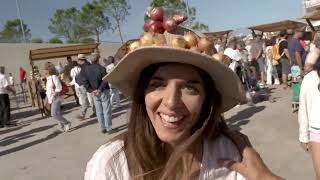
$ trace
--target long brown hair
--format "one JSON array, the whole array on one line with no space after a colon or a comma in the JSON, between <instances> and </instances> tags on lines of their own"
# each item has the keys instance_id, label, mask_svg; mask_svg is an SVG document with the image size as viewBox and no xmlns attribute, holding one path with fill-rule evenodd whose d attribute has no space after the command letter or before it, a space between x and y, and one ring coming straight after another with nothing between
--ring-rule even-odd
<instances>
[{"instance_id":1,"label":"long brown hair","mask_svg":"<svg viewBox=\"0 0 320 180\"><path fill-rule=\"evenodd\" d=\"M196 162L195 154L202 150L202 142L204 138L209 139L217 137L227 127L221 117L221 96L217 91L210 76L202 70L196 67L204 83L205 81L206 96L199 119L192 129L192 135L186 140L176 147L171 154L166 153L165 147L165 143L160 140L157 135L146 112L145 100L144 98L146 89L153 75L162 64L154 64L145 69L141 74L136 89L132 103L131 113L127 132L124 136L124 147L123 149L126 155L130 174L132 179L143 180L179 180L185 177L192 177L196 175L189 173L194 160ZM195 174L199 176L200 168ZM201 158L196 160L201 162Z\"/></svg>"}]
</instances>

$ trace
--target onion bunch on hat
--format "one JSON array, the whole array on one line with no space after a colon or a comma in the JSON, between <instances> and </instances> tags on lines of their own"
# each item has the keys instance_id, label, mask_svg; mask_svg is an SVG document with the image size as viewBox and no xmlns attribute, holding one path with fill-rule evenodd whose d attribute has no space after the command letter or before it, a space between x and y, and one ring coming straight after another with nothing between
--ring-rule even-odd
<instances>
[{"instance_id":1,"label":"onion bunch on hat","mask_svg":"<svg viewBox=\"0 0 320 180\"><path fill-rule=\"evenodd\" d=\"M140 77L140 73L146 68L153 64L164 63L179 63L192 65L201 69L209 74L222 98L222 112L227 111L236 105L246 101L245 92L239 79L233 71L219 61L213 59L210 48L213 48L212 44L204 35L195 33L177 25L175 31L159 33L151 31L147 31L141 36L139 40L135 41L128 45L129 51L122 58L113 70L113 71L104 77L103 80L107 81L117 88L128 97L132 97L138 81Z\"/></svg>"}]
</instances>

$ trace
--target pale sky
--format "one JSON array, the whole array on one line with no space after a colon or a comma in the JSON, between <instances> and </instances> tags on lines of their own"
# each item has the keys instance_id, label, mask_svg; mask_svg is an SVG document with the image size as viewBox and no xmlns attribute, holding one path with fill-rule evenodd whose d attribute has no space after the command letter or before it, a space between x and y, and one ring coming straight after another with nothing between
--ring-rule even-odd
<instances>
[{"instance_id":1,"label":"pale sky","mask_svg":"<svg viewBox=\"0 0 320 180\"><path fill-rule=\"evenodd\" d=\"M303 16L303 7L302 0L188 0L189 5L195 7L197 11L197 20L209 25L210 31L218 31L243 28L275 21L289 19L294 19ZM49 21L56 9L63 8L76 7L80 9L82 5L91 0L19 0L21 5L21 12L23 20L31 30L32 37L47 40L54 36L48 29ZM128 0L132 8L130 11L130 15L122 26L125 40L135 38L143 32L142 31L144 12L152 0ZM0 0L0 29L7 20L17 18L17 13L15 0ZM102 35L102 41L120 42L120 39L117 33L107 32Z\"/></svg>"}]
</instances>

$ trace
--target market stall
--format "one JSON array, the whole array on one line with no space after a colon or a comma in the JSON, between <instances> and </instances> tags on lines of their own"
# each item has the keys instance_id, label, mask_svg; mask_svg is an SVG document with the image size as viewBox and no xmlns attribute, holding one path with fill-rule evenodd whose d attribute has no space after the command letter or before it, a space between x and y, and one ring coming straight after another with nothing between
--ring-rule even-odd
<instances>
[{"instance_id":1,"label":"market stall","mask_svg":"<svg viewBox=\"0 0 320 180\"><path fill-rule=\"evenodd\" d=\"M251 29L254 33L254 31L267 32L275 32L283 30L291 29L295 29L297 28L306 26L306 24L301 22L290 20L285 20L283 21L282 21L271 23L260 25L250 27L247 29Z\"/></svg>"}]
</instances>

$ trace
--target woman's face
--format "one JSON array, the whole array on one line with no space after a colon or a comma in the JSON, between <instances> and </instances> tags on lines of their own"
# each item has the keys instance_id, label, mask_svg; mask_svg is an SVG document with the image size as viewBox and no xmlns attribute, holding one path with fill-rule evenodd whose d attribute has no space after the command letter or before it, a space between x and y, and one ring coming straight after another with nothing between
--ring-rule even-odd
<instances>
[{"instance_id":1,"label":"woman's face","mask_svg":"<svg viewBox=\"0 0 320 180\"><path fill-rule=\"evenodd\" d=\"M205 92L204 83L198 71L193 67L189 65L179 64L168 64L166 65L160 66L151 79L145 92L145 99L146 111L157 134L160 140L171 145L175 145L191 135L191 129L199 119L200 114L205 97Z\"/></svg>"}]
</instances>

